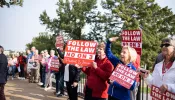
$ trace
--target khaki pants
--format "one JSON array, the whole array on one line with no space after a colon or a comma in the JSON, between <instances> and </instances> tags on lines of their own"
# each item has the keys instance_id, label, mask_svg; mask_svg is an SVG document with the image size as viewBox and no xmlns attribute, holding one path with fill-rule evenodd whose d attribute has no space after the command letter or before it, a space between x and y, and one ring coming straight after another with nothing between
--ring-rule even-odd
<instances>
[{"instance_id":1,"label":"khaki pants","mask_svg":"<svg viewBox=\"0 0 175 100\"><path fill-rule=\"evenodd\" d=\"M38 69L31 69L31 74L29 78L29 81L34 82L38 82L37 73Z\"/></svg>"},{"instance_id":2,"label":"khaki pants","mask_svg":"<svg viewBox=\"0 0 175 100\"><path fill-rule=\"evenodd\" d=\"M50 87L52 87L52 78L53 72L52 74L49 70L46 74L45 86L47 89L48 85Z\"/></svg>"},{"instance_id":3,"label":"khaki pants","mask_svg":"<svg viewBox=\"0 0 175 100\"><path fill-rule=\"evenodd\" d=\"M39 83L40 77L40 64L38 64L37 69L38 67L37 74L37 80Z\"/></svg>"}]
</instances>

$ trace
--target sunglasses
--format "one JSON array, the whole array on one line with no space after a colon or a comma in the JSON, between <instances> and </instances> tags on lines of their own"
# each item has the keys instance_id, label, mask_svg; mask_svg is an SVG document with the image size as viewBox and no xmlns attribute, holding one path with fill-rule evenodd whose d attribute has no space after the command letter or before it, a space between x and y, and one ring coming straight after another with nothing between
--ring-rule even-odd
<instances>
[{"instance_id":1,"label":"sunglasses","mask_svg":"<svg viewBox=\"0 0 175 100\"><path fill-rule=\"evenodd\" d=\"M160 48L161 46L161 48L164 47L168 47L172 45L168 44L161 44Z\"/></svg>"}]
</instances>

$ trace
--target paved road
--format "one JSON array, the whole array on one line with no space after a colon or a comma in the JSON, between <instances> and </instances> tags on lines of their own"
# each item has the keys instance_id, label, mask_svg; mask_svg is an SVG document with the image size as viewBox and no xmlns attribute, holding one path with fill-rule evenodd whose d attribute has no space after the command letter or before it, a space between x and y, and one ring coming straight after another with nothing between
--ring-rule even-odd
<instances>
[{"instance_id":1,"label":"paved road","mask_svg":"<svg viewBox=\"0 0 175 100\"><path fill-rule=\"evenodd\" d=\"M9 100L67 100L67 96L59 98L55 96L53 92L56 90L54 89L46 92L45 90L44 92L44 89L39 87L36 83L28 83L28 81L26 80L21 80L15 79L13 80L9 80L6 85L5 87L5 91L6 99ZM81 100L80 98L79 100Z\"/></svg>"}]
</instances>

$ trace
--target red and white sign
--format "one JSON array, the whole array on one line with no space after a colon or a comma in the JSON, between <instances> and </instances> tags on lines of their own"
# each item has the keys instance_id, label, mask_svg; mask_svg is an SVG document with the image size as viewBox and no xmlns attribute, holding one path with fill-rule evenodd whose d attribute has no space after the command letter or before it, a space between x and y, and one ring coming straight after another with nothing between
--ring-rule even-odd
<instances>
[{"instance_id":1,"label":"red and white sign","mask_svg":"<svg viewBox=\"0 0 175 100\"><path fill-rule=\"evenodd\" d=\"M65 49L64 62L64 63L71 64L77 64L81 66L88 66L92 63L90 62L93 62L95 58L96 50L97 42L89 41L75 40L71 40L69 41L68 41Z\"/></svg>"},{"instance_id":2,"label":"red and white sign","mask_svg":"<svg viewBox=\"0 0 175 100\"><path fill-rule=\"evenodd\" d=\"M139 30L123 30L121 35L122 37L122 46L129 46L135 48L135 49L140 56L142 52L142 32Z\"/></svg>"},{"instance_id":3,"label":"red and white sign","mask_svg":"<svg viewBox=\"0 0 175 100\"><path fill-rule=\"evenodd\" d=\"M59 47L61 51L63 51L64 43L64 41L63 36L60 35L56 37L56 44L55 42L56 47Z\"/></svg>"},{"instance_id":4,"label":"red and white sign","mask_svg":"<svg viewBox=\"0 0 175 100\"><path fill-rule=\"evenodd\" d=\"M51 61L51 65L50 70L55 71L59 71L59 68L60 64L58 59L52 59Z\"/></svg>"},{"instance_id":5,"label":"red and white sign","mask_svg":"<svg viewBox=\"0 0 175 100\"><path fill-rule=\"evenodd\" d=\"M34 61L41 61L42 60L42 56L40 55L35 55L34 57Z\"/></svg>"},{"instance_id":6,"label":"red and white sign","mask_svg":"<svg viewBox=\"0 0 175 100\"><path fill-rule=\"evenodd\" d=\"M171 92L167 91L165 93L161 93L158 87L157 87L153 85L152 84L151 91L152 100L175 100L175 94Z\"/></svg>"},{"instance_id":7,"label":"red and white sign","mask_svg":"<svg viewBox=\"0 0 175 100\"><path fill-rule=\"evenodd\" d=\"M109 79L112 80L116 81L118 83L124 87L128 89L130 89L130 88L133 84L135 79L138 74L137 72L126 66L121 64L118 64L114 71L113 72Z\"/></svg>"}]
</instances>

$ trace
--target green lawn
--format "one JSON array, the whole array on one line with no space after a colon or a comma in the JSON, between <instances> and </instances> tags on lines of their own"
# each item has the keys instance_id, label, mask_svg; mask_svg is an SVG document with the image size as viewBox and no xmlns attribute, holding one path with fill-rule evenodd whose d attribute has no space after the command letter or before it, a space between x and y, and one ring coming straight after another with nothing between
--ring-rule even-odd
<instances>
[{"instance_id":1,"label":"green lawn","mask_svg":"<svg viewBox=\"0 0 175 100\"><path fill-rule=\"evenodd\" d=\"M145 86L142 91L142 86L141 88L141 93L143 90L143 93L147 93L147 88ZM151 91L151 90L148 86L148 93L152 92Z\"/></svg>"}]
</instances>

